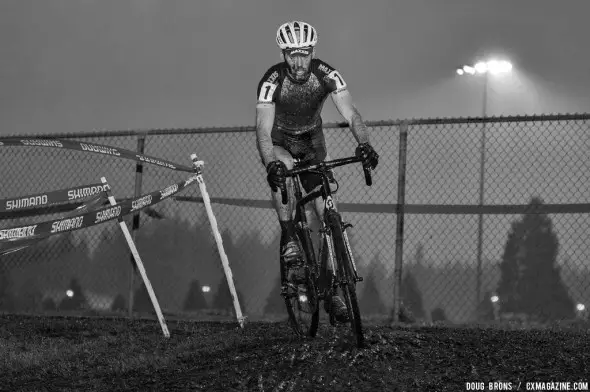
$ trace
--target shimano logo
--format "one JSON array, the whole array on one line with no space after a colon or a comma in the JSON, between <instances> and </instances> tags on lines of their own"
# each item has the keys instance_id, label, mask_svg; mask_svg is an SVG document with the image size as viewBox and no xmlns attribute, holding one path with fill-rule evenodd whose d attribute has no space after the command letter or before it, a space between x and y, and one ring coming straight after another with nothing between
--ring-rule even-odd
<instances>
[{"instance_id":1,"label":"shimano logo","mask_svg":"<svg viewBox=\"0 0 590 392\"><path fill-rule=\"evenodd\" d=\"M0 230L0 240L7 239L14 239L30 237L35 235L35 231L38 225L34 225L32 226L28 226L10 229Z\"/></svg>"},{"instance_id":2,"label":"shimano logo","mask_svg":"<svg viewBox=\"0 0 590 392\"><path fill-rule=\"evenodd\" d=\"M120 206L116 206L105 210L103 211L99 211L96 215L95 224L98 223L102 222L118 217L121 213L121 208Z\"/></svg>"},{"instance_id":3,"label":"shimano logo","mask_svg":"<svg viewBox=\"0 0 590 392\"><path fill-rule=\"evenodd\" d=\"M110 186L106 185L101 185L89 187L85 187L80 189L69 190L67 194L68 194L68 200L72 200L77 199L88 197L108 190Z\"/></svg>"},{"instance_id":4,"label":"shimano logo","mask_svg":"<svg viewBox=\"0 0 590 392\"><path fill-rule=\"evenodd\" d=\"M81 143L80 142L80 146L84 152L85 151L100 153L110 155L118 156L122 155L118 152L118 150L114 148L98 146L89 144Z\"/></svg>"},{"instance_id":5,"label":"shimano logo","mask_svg":"<svg viewBox=\"0 0 590 392\"><path fill-rule=\"evenodd\" d=\"M130 211L135 211L140 209L151 204L152 202L152 197L150 194L139 199L132 201L132 210Z\"/></svg>"},{"instance_id":6,"label":"shimano logo","mask_svg":"<svg viewBox=\"0 0 590 392\"><path fill-rule=\"evenodd\" d=\"M22 208L33 207L48 204L48 195L40 195L32 197L13 200L8 200L6 203L6 210L12 210Z\"/></svg>"},{"instance_id":7,"label":"shimano logo","mask_svg":"<svg viewBox=\"0 0 590 392\"><path fill-rule=\"evenodd\" d=\"M164 198L165 198L178 191L178 185L176 184L173 185L168 187L161 191L160 191L162 200Z\"/></svg>"},{"instance_id":8,"label":"shimano logo","mask_svg":"<svg viewBox=\"0 0 590 392\"><path fill-rule=\"evenodd\" d=\"M79 217L71 218L58 221L52 223L51 233L57 233L82 227L83 221L83 217L81 216Z\"/></svg>"},{"instance_id":9,"label":"shimano logo","mask_svg":"<svg viewBox=\"0 0 590 392\"><path fill-rule=\"evenodd\" d=\"M59 147L59 148L63 147L63 144L57 141L50 140L32 139L24 139L20 140L23 145L30 146L36 146L55 147Z\"/></svg>"},{"instance_id":10,"label":"shimano logo","mask_svg":"<svg viewBox=\"0 0 590 392\"><path fill-rule=\"evenodd\" d=\"M158 165L170 168L171 169L176 169L176 166L173 165L159 160L147 157L140 155L136 155L140 160L141 161Z\"/></svg>"}]
</instances>

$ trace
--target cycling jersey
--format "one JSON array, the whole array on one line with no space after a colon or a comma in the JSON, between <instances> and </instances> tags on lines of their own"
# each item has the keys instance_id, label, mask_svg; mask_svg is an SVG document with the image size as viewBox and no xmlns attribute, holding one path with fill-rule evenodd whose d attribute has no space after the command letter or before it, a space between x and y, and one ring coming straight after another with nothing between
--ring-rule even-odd
<instances>
[{"instance_id":1,"label":"cycling jersey","mask_svg":"<svg viewBox=\"0 0 590 392\"><path fill-rule=\"evenodd\" d=\"M267 71L259 83L257 91L258 103L275 103L275 120L272 133L281 132L293 135L298 135L322 127L321 111L326 98L331 93L344 90L348 87L339 72L320 59L312 59L310 63L310 74L306 81L297 81L290 76L288 65L284 62L276 64Z\"/></svg>"},{"instance_id":2,"label":"cycling jersey","mask_svg":"<svg viewBox=\"0 0 590 392\"><path fill-rule=\"evenodd\" d=\"M307 79L303 81L297 81L290 76L288 65L284 62L276 64L267 71L259 83L257 91L258 103L275 103L275 117L271 135L273 145L281 146L294 157L305 163L316 163L324 160L327 154L322 126L321 112L326 98L330 93L343 91L348 87L338 71L319 59L312 59L310 63L310 73ZM304 191L309 192L321 184L321 175L306 173L300 176ZM330 182L334 181L333 174L330 170L329 176Z\"/></svg>"}]
</instances>

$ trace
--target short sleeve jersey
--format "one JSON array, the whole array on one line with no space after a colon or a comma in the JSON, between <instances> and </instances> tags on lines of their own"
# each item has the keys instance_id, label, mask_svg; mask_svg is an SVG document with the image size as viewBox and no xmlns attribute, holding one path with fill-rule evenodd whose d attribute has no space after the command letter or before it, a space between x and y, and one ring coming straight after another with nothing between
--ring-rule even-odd
<instances>
[{"instance_id":1,"label":"short sleeve jersey","mask_svg":"<svg viewBox=\"0 0 590 392\"><path fill-rule=\"evenodd\" d=\"M296 81L289 75L287 63L281 62L269 68L260 81L257 90L257 103L275 103L275 118L274 129L294 135L302 134L322 126L321 111L328 94L345 90L348 86L337 70L321 60L312 58L310 66L310 74L306 81Z\"/></svg>"}]
</instances>

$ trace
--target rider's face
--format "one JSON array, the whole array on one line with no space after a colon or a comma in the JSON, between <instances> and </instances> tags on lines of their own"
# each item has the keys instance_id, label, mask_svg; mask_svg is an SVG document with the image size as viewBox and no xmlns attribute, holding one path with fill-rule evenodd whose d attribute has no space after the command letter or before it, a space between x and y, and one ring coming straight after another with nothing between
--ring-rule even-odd
<instances>
[{"instance_id":1,"label":"rider's face","mask_svg":"<svg viewBox=\"0 0 590 392\"><path fill-rule=\"evenodd\" d=\"M305 80L309 74L310 66L313 55L313 51L310 49L306 49L302 50L288 50L284 51L284 57L289 67L290 72L292 77L297 80Z\"/></svg>"}]
</instances>

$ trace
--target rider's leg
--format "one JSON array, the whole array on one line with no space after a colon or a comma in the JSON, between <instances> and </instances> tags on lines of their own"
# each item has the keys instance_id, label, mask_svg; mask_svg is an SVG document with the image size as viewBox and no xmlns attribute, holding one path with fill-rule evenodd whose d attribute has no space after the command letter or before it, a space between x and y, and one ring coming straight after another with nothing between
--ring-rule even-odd
<instances>
[{"instance_id":1,"label":"rider's leg","mask_svg":"<svg viewBox=\"0 0 590 392\"><path fill-rule=\"evenodd\" d=\"M276 192L271 192L274 203L273 203L278 216L281 232L280 247L281 257L288 260L293 259L300 258L301 252L296 237L296 233L295 224L293 219L294 201L292 178L287 178L287 188L288 200L287 204L282 204L282 197L280 189ZM290 153L282 147L274 145L274 150L275 156L286 165L288 170L293 169L293 159Z\"/></svg>"}]
</instances>

